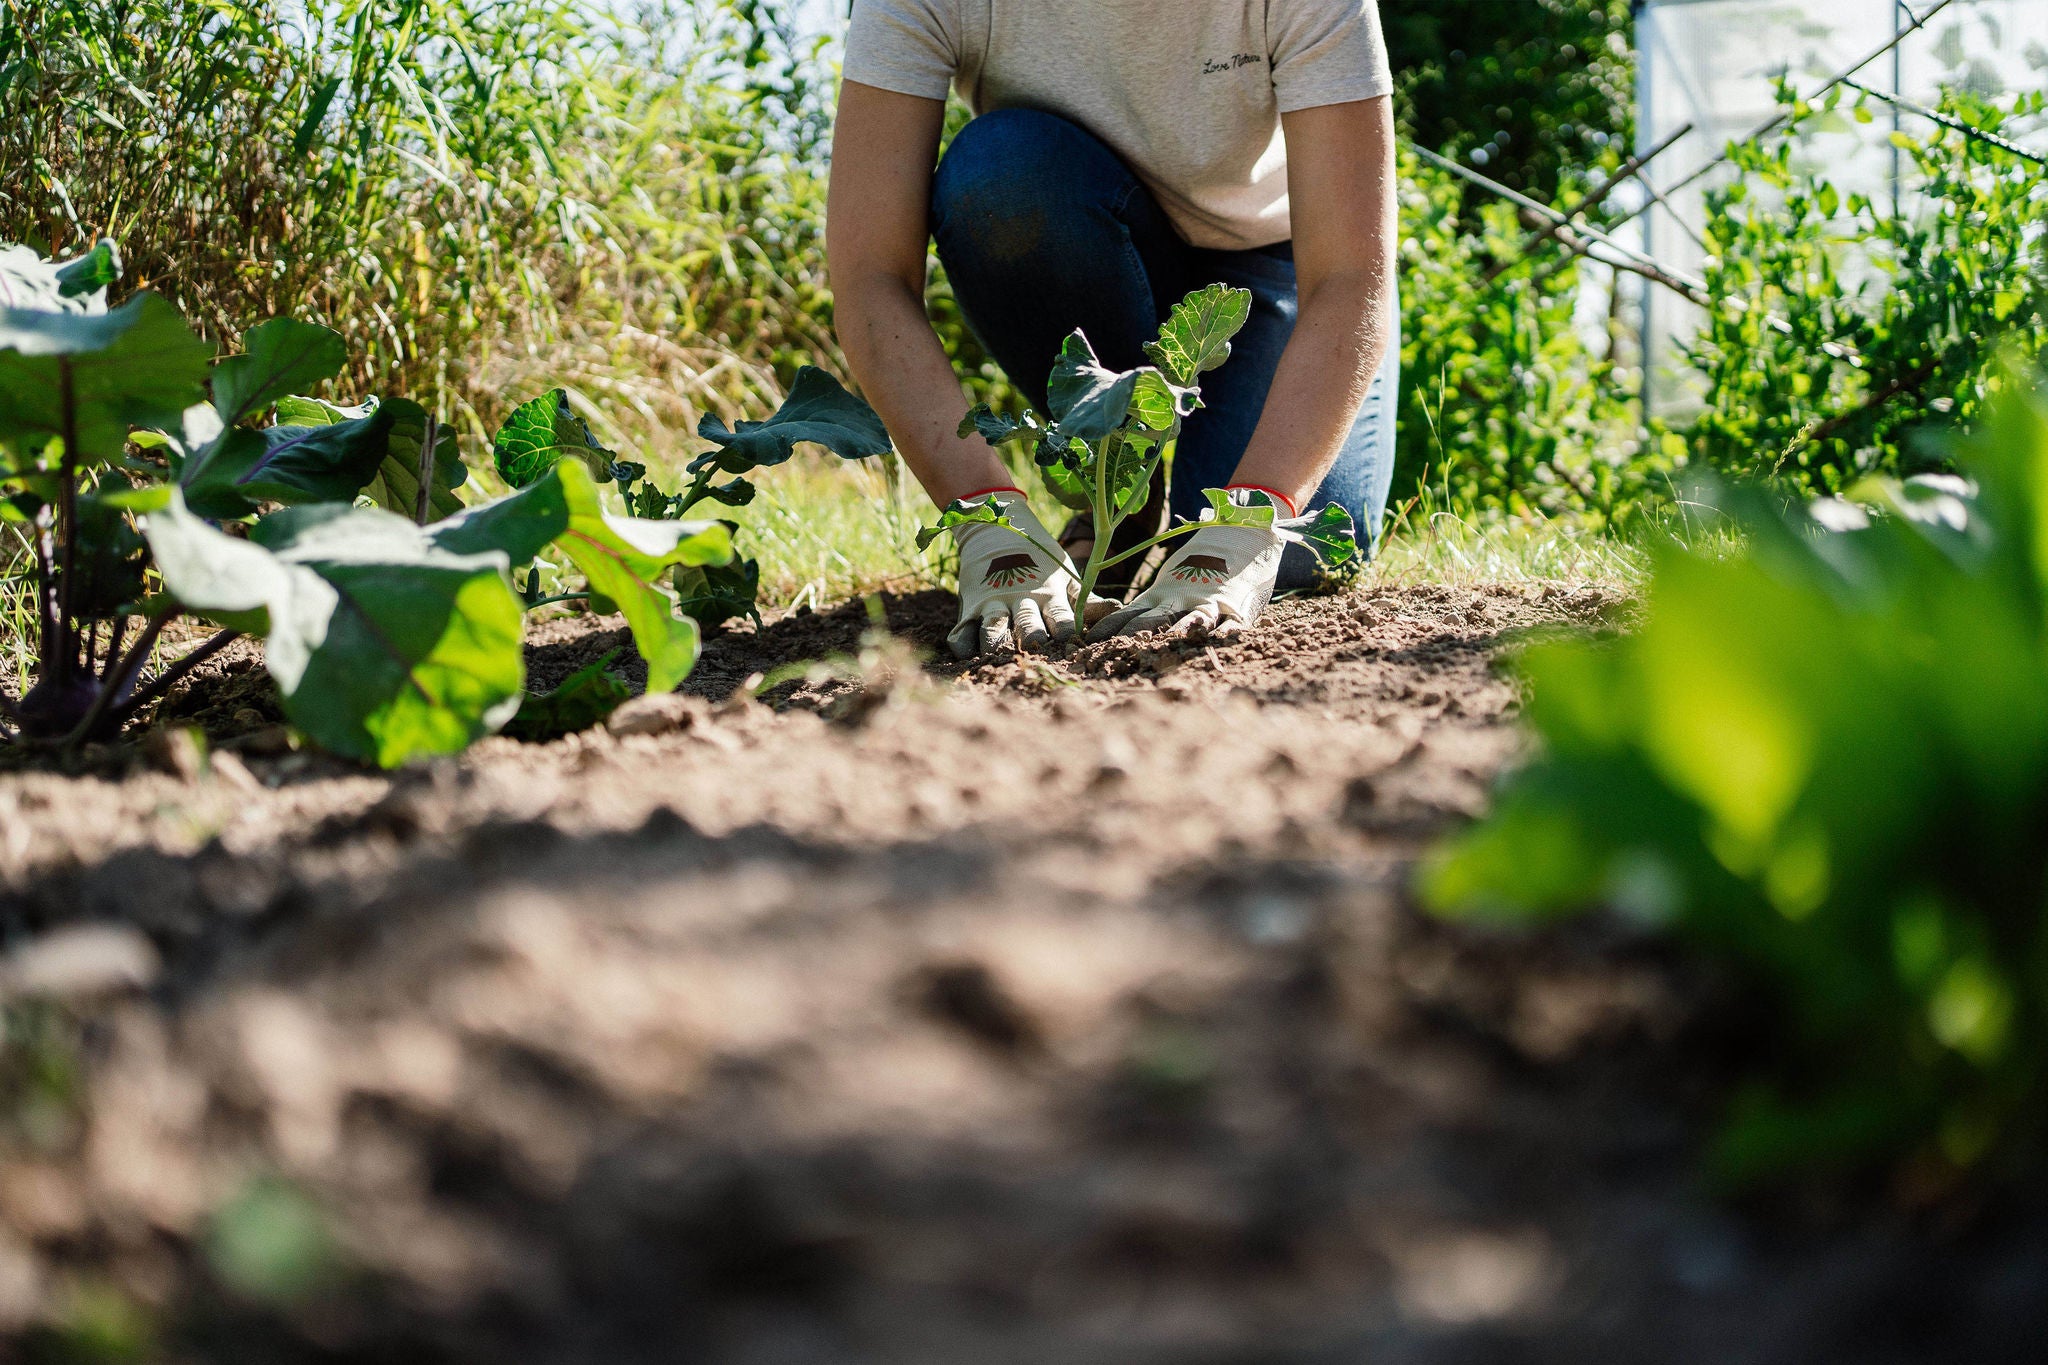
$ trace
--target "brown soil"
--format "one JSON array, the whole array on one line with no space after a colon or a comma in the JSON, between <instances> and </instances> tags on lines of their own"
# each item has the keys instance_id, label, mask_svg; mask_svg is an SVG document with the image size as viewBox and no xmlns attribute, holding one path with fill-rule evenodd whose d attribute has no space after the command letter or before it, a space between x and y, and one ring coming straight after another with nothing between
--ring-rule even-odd
<instances>
[{"instance_id":1,"label":"brown soil","mask_svg":"<svg viewBox=\"0 0 2048 1365\"><path fill-rule=\"evenodd\" d=\"M381 776L279 746L274 703L250 654L226 654L170 710L227 737L213 758L165 741L98 754L86 774L0 777L0 924L16 992L33 967L64 1005L17 999L0 1063L0 1358L90 1359L89 1335L153 1339L136 1358L205 1361L1150 1365L1342 1362L1873 1362L2032 1360L2048 1318L2048 1240L2035 1222L1980 1220L1963 1234L1893 1216L1881 1198L1735 1209L1697 1188L1699 1134L1743 1048L1739 1008L1645 942L1596 921L1533 937L1451 928L1418 915L1403 888L1433 836L1474 813L1520 743L1497 653L1525 628L1599 626L1616 604L1600 590L1388 590L1278 607L1242 641L1223 646L1108 643L1061 659L916 666L951 624L950 598L887 599L885 639L858 604L714 639L667 734L486 742L463 758ZM535 630L536 687L624 643L612 622L570 618ZM753 674L809 663L757 704L741 687Z\"/></svg>"}]
</instances>

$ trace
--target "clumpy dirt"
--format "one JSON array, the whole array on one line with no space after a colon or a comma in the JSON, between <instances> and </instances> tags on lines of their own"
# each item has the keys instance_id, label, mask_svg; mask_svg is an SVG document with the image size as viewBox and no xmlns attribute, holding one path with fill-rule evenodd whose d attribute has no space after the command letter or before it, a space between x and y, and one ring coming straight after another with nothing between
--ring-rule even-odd
<instances>
[{"instance_id":1,"label":"clumpy dirt","mask_svg":"<svg viewBox=\"0 0 2048 1365\"><path fill-rule=\"evenodd\" d=\"M1620 604L1600 589L1389 589L1281 605L1233 644L1110 642L1055 661L937 662L951 598L884 599L722 634L665 713L537 746L497 738L460 758L383 776L289 749L254 654L230 651L166 711L214 730L214 751L163 740L99 755L84 776L32 771L0 778L0 994L10 1035L0 1062L0 1359L268 1362L708 1362L712 1365L1309 1365L1324 1362L1878 1362L2034 1360L2048 1320L2048 1234L2017 1211L1910 1217L1881 1195L1803 1194L1733 1206L1698 1187L1698 1148L1713 1106L1751 1048L1748 1007L1650 943L1597 920L1534 936L1447 926L1421 916L1404 888L1433 838L1483 809L1490 783L1523 746L1498 656L1525 630L1605 628ZM570 618L534 630L537 688L626 643L616 621Z\"/></svg>"}]
</instances>

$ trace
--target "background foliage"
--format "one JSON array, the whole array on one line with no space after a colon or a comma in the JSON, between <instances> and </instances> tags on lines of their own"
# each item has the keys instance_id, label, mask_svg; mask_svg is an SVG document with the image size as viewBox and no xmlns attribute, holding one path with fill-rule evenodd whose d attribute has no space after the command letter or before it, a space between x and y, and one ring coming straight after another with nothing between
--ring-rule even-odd
<instances>
[{"instance_id":1,"label":"background foliage","mask_svg":"<svg viewBox=\"0 0 2048 1365\"><path fill-rule=\"evenodd\" d=\"M1613 643L1559 642L1531 652L1525 664L1543 754L1503 790L1496 814L1441 855L1426 891L1446 911L1526 922L1603 905L1675 934L1723 961L1768 1002L1768 1035L1783 1048L1737 1097L1716 1153L1721 1173L1734 1180L1900 1164L1915 1188L1935 1193L1982 1164L2038 1164L2048 1104L2048 806L2048 387L1999 376L1990 428L1961 445L1967 475L1865 483L1855 497L1783 512L1761 494L1721 496L1748 536L1740 553L1699 555L1674 542L1658 551L1640 626Z\"/></svg>"}]
</instances>

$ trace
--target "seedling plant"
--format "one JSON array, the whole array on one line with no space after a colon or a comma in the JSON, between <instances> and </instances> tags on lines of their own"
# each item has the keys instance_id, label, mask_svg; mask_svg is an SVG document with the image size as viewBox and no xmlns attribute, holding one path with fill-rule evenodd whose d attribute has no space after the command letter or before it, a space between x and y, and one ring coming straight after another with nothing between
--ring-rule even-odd
<instances>
[{"instance_id":1,"label":"seedling plant","mask_svg":"<svg viewBox=\"0 0 2048 1365\"><path fill-rule=\"evenodd\" d=\"M1104 367L1079 328L1066 338L1048 381L1049 421L1030 411L1016 418L977 404L961 422L959 436L978 434L994 446L1032 438L1034 459L1055 498L1092 518L1092 550L1079 568L1081 601L1087 602L1104 571L1206 525L1237 524L1276 528L1284 540L1308 544L1332 570L1354 562L1358 555L1352 519L1341 507L1327 506L1306 517L1284 518L1273 499L1255 492L1248 507L1237 505L1220 489L1204 491L1211 506L1201 521L1185 522L1122 550L1112 549L1115 530L1145 503L1156 472L1171 463L1185 420L1201 407L1199 378L1229 360L1232 339L1249 317L1250 292L1216 283L1189 294L1176 305L1145 352L1153 364L1119 372ZM1057 563L1065 553L1016 526L992 496L954 502L917 539L922 550L955 526L993 523L1016 530Z\"/></svg>"}]
</instances>

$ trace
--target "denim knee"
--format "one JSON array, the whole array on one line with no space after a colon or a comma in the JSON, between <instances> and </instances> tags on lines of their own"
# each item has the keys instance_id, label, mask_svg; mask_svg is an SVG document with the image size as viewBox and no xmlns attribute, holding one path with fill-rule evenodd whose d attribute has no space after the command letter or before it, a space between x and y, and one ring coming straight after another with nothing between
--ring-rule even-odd
<instances>
[{"instance_id":1,"label":"denim knee","mask_svg":"<svg viewBox=\"0 0 2048 1365\"><path fill-rule=\"evenodd\" d=\"M1061 247L1062 229L1077 228L1094 212L1113 215L1131 177L1125 167L1097 139L1064 118L1038 110L1014 108L992 111L972 119L954 138L934 173L931 208L933 234L944 260L950 252L968 250L988 264L1015 264Z\"/></svg>"}]
</instances>

